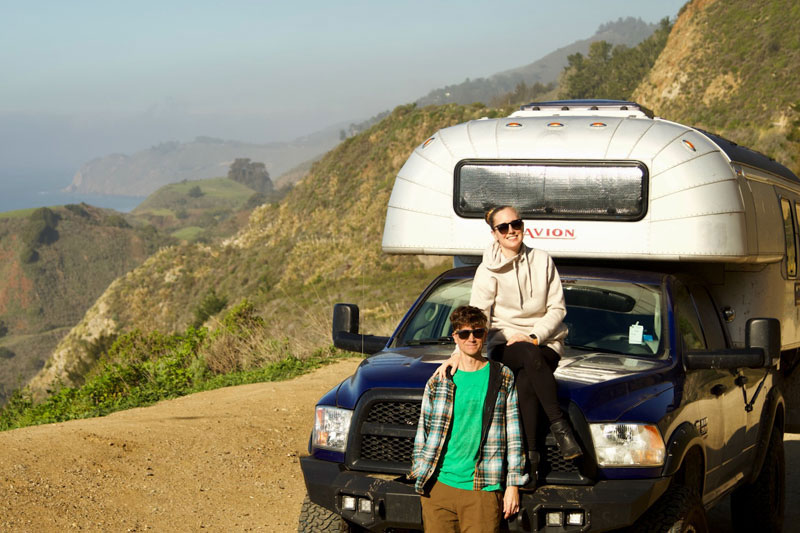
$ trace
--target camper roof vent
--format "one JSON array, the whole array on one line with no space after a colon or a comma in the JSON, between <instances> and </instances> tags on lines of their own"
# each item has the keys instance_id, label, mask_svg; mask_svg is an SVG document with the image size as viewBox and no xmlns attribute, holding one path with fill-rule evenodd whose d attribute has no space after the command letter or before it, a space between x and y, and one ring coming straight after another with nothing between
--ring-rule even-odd
<instances>
[{"instance_id":1,"label":"camper roof vent","mask_svg":"<svg viewBox=\"0 0 800 533\"><path fill-rule=\"evenodd\" d=\"M521 106L520 110L512 114L511 117L522 116L565 115L595 115L649 118L653 118L653 113L648 109L634 102L615 100L602 100L591 99L587 100L563 100L543 102L535 102Z\"/></svg>"}]
</instances>

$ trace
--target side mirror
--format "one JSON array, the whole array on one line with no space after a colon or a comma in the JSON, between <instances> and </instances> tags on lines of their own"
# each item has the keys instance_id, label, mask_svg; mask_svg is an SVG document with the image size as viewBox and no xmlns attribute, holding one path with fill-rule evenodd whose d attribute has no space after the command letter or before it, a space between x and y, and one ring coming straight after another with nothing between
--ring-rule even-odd
<instances>
[{"instance_id":1,"label":"side mirror","mask_svg":"<svg viewBox=\"0 0 800 533\"><path fill-rule=\"evenodd\" d=\"M332 325L332 337L334 346L341 349L370 355L381 351L389 341L389 337L385 337L359 334L359 309L357 305L353 304L338 303L334 305Z\"/></svg>"},{"instance_id":2,"label":"side mirror","mask_svg":"<svg viewBox=\"0 0 800 533\"><path fill-rule=\"evenodd\" d=\"M772 318L754 318L748 320L746 324L745 341L747 348L763 350L765 361L765 366L774 366L778 364L781 353L780 324L779 320Z\"/></svg>"},{"instance_id":3,"label":"side mirror","mask_svg":"<svg viewBox=\"0 0 800 533\"><path fill-rule=\"evenodd\" d=\"M763 368L775 365L780 357L780 324L778 320L773 318L755 318L746 321L745 349L729 349L709 351L690 351L684 356L687 369L712 369Z\"/></svg>"}]
</instances>

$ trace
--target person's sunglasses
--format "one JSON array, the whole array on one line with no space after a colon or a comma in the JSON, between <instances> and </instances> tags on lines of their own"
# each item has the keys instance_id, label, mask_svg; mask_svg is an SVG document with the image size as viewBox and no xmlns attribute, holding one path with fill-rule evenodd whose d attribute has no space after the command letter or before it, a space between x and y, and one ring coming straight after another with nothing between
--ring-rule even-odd
<instances>
[{"instance_id":1,"label":"person's sunglasses","mask_svg":"<svg viewBox=\"0 0 800 533\"><path fill-rule=\"evenodd\" d=\"M475 329L464 329L453 332L459 339L463 340L467 340L471 334L477 339L483 339L486 333L486 328L477 328Z\"/></svg>"},{"instance_id":2,"label":"person's sunglasses","mask_svg":"<svg viewBox=\"0 0 800 533\"><path fill-rule=\"evenodd\" d=\"M509 226L510 227L515 230L521 230L524 224L522 219L518 219L508 222L499 224L493 227L502 234L506 234L509 230Z\"/></svg>"}]
</instances>

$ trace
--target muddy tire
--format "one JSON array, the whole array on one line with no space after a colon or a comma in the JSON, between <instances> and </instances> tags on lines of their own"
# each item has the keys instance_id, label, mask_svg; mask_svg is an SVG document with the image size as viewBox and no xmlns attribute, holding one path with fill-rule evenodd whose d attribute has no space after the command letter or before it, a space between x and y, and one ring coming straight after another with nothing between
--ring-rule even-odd
<instances>
[{"instance_id":1,"label":"muddy tire","mask_svg":"<svg viewBox=\"0 0 800 533\"><path fill-rule=\"evenodd\" d=\"M704 508L697 492L684 486L677 485L670 488L639 520L631 529L631 533L708 533L708 527Z\"/></svg>"},{"instance_id":2,"label":"muddy tire","mask_svg":"<svg viewBox=\"0 0 800 533\"><path fill-rule=\"evenodd\" d=\"M340 533L349 529L343 527L344 522L341 517L325 508L310 501L308 495L306 495L302 504L298 522L298 533Z\"/></svg>"},{"instance_id":3,"label":"muddy tire","mask_svg":"<svg viewBox=\"0 0 800 533\"><path fill-rule=\"evenodd\" d=\"M741 532L761 531L780 532L783 528L785 497L785 460L783 436L779 428L773 427L766 455L760 473L753 483L738 488L731 494L731 514L734 531Z\"/></svg>"}]
</instances>

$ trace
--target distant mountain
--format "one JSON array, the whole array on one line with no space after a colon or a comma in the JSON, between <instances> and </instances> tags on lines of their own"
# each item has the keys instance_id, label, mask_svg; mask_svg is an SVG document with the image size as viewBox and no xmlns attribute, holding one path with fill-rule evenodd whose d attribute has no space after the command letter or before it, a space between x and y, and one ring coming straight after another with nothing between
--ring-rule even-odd
<instances>
[{"instance_id":1,"label":"distant mountain","mask_svg":"<svg viewBox=\"0 0 800 533\"><path fill-rule=\"evenodd\" d=\"M140 196L146 196L165 185L182 181L226 176L230 165L236 159L247 158L255 162L265 163L268 173L276 176L331 149L339 142L339 128L330 128L287 143L253 144L198 136L193 142L183 143L175 141L165 142L131 155L115 154L95 159L83 165L74 176L71 184L65 191L72 192Z\"/></svg>"},{"instance_id":2,"label":"distant mountain","mask_svg":"<svg viewBox=\"0 0 800 533\"><path fill-rule=\"evenodd\" d=\"M85 204L73 204L62 207L31 209L0 214L0 405L9 392L32 377L41 367L58 342L81 318L114 279L124 275L161 247L174 241L161 235L151 226L132 227L126 216L112 210L96 208ZM102 345L103 338L95 340Z\"/></svg>"},{"instance_id":3,"label":"distant mountain","mask_svg":"<svg viewBox=\"0 0 800 533\"><path fill-rule=\"evenodd\" d=\"M494 98L512 92L521 81L529 85L537 83L545 84L556 81L568 62L568 56L575 53L588 54L590 43L602 40L614 45L635 46L653 33L658 25L647 23L637 18L628 17L603 24L592 37L578 41L549 53L540 59L528 65L494 74L488 78L468 79L461 83L434 90L415 102L420 106L452 103L467 104L475 102L490 104Z\"/></svg>"}]
</instances>

